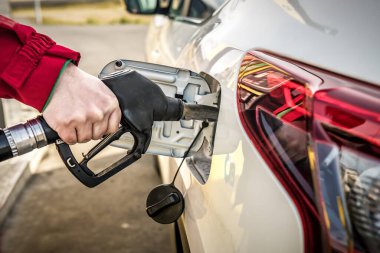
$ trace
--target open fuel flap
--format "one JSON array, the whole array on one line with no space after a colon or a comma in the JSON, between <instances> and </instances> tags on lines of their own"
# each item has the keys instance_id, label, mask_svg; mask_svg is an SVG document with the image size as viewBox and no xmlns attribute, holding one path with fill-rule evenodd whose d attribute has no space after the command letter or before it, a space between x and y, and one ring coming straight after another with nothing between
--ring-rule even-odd
<instances>
[{"instance_id":1,"label":"open fuel flap","mask_svg":"<svg viewBox=\"0 0 380 253\"><path fill-rule=\"evenodd\" d=\"M198 74L189 70L142 62L126 60L119 60L108 63L98 76L101 78L115 72L120 71L133 70L143 75L157 84L167 96L182 99L184 102L192 104L200 104L219 108L219 101L220 87L218 82L210 76L204 73ZM182 120L177 122L173 121L154 122L151 141L146 153L168 156L179 158L183 157L202 125L202 121L196 120ZM207 180L210 166L216 122L209 122L209 127L205 128L189 153L187 163L195 176L202 184ZM118 140L113 143L113 146L128 149L133 147L134 141L132 136L125 134Z\"/></svg>"}]
</instances>

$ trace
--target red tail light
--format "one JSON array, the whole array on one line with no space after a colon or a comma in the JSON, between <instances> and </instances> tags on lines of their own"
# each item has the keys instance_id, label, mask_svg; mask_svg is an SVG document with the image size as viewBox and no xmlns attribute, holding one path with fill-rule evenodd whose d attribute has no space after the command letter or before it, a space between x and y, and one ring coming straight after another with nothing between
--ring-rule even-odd
<instances>
[{"instance_id":1,"label":"red tail light","mask_svg":"<svg viewBox=\"0 0 380 253\"><path fill-rule=\"evenodd\" d=\"M380 94L380 90L376 87L329 73L304 65L290 63L260 52L251 52L244 57L240 71L237 90L239 114L243 125L248 135L293 200L302 218L305 238L305 252L335 251L342 252L377 252L380 248Z\"/></svg>"}]
</instances>

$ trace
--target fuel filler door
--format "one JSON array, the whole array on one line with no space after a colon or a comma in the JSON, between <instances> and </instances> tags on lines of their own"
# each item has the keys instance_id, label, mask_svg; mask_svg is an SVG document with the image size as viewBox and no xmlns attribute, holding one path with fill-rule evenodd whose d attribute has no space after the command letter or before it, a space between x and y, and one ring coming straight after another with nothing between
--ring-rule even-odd
<instances>
[{"instance_id":1,"label":"fuel filler door","mask_svg":"<svg viewBox=\"0 0 380 253\"><path fill-rule=\"evenodd\" d=\"M198 74L188 70L160 65L128 60L118 60L109 63L104 67L99 76L101 78L117 71L133 70L138 72L154 82L162 89L166 96L182 99L185 103L190 103L206 105L219 108L219 94L220 90L219 85L212 77L204 73ZM202 125L202 121L196 120L183 120L179 121L172 121L154 122L152 129L152 135L150 145L146 152L151 154L169 156L179 158L183 157ZM198 156L203 161L208 160L207 157L211 157L213 148L213 139L215 131L216 122L209 122L209 127L203 130L190 152L188 156ZM129 150L133 147L134 141L131 135L126 134L116 141L111 145Z\"/></svg>"}]
</instances>

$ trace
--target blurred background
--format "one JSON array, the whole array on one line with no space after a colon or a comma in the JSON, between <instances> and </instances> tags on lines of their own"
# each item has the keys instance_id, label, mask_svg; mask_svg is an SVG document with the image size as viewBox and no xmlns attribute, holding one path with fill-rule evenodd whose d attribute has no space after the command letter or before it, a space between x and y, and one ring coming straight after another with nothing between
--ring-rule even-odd
<instances>
[{"instance_id":1,"label":"blurred background","mask_svg":"<svg viewBox=\"0 0 380 253\"><path fill-rule=\"evenodd\" d=\"M122 0L1 0L4 6L4 10L9 12L15 19L26 19L40 24L53 25L98 25L121 24L148 24L150 19L148 16L144 17L135 15L128 14L125 10L125 6Z\"/></svg>"},{"instance_id":2,"label":"blurred background","mask_svg":"<svg viewBox=\"0 0 380 253\"><path fill-rule=\"evenodd\" d=\"M54 145L11 160L0 165L0 253L85 252L170 252L171 247L168 227L156 223L147 216L145 210L145 201L150 190L160 182L154 157L146 155L139 161L104 183L92 189L85 187L69 173L58 156ZM60 44L81 52L82 57L79 67L96 76L105 64L119 58L144 61L145 37L151 17L147 16L136 16L126 13L124 2L117 0L0 0L0 14L8 16L22 23L33 26L37 31L48 35ZM32 118L37 112L15 101L3 99L0 108L0 127L8 126ZM103 168L119 157L126 154L125 150L110 148L99 156L92 165L97 168ZM72 146L77 157L95 144L91 142L87 144Z\"/></svg>"}]
</instances>

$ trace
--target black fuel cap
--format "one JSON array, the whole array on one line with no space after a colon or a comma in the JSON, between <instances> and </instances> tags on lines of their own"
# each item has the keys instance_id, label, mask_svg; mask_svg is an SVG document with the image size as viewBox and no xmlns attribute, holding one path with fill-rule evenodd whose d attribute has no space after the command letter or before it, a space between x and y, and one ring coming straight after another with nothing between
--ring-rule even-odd
<instances>
[{"instance_id":1,"label":"black fuel cap","mask_svg":"<svg viewBox=\"0 0 380 253\"><path fill-rule=\"evenodd\" d=\"M164 184L156 187L150 192L147 198L146 205L146 210L148 215L154 220L159 223L163 224L167 224L175 222L181 215L184 210L184 199L182 194L174 185L170 184Z\"/></svg>"}]
</instances>

